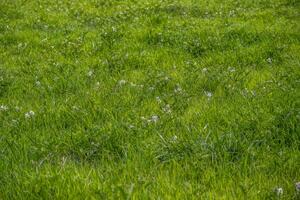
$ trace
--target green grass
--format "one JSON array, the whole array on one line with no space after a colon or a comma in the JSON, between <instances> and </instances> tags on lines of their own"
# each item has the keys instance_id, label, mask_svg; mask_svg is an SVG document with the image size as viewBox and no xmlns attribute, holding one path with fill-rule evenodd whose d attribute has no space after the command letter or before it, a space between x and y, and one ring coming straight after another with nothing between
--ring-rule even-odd
<instances>
[{"instance_id":1,"label":"green grass","mask_svg":"<svg viewBox=\"0 0 300 200\"><path fill-rule=\"evenodd\" d=\"M300 2L296 0L165 0L26 0L0 0L0 199L213 199L300 199L300 192L296 193L295 184L300 178ZM283 188L283 194L278 195L273 190L277 187Z\"/></svg>"}]
</instances>

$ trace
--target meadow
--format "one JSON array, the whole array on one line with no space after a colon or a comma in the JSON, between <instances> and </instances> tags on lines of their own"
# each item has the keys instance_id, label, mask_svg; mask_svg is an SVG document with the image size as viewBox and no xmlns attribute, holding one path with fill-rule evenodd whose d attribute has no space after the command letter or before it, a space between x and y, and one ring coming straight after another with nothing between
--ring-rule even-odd
<instances>
[{"instance_id":1,"label":"meadow","mask_svg":"<svg viewBox=\"0 0 300 200\"><path fill-rule=\"evenodd\" d=\"M237 199L300 199L300 187L295 187L300 177L300 0L71 0L0 0L0 199L164 199L192 199Z\"/></svg>"}]
</instances>

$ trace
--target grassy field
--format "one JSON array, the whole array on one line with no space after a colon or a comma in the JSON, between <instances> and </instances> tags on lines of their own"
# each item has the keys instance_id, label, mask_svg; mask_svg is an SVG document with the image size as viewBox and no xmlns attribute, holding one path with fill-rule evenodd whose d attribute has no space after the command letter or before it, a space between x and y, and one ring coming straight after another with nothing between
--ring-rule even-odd
<instances>
[{"instance_id":1,"label":"grassy field","mask_svg":"<svg viewBox=\"0 0 300 200\"><path fill-rule=\"evenodd\" d=\"M300 178L300 0L115 0L0 0L0 199L195 199L300 199L300 193L294 186Z\"/></svg>"}]
</instances>

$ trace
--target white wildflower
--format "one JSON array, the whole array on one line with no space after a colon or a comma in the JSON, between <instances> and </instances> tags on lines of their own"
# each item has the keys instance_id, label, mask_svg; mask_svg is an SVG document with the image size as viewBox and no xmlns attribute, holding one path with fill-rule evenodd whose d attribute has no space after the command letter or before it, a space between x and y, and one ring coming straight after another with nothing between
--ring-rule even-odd
<instances>
[{"instance_id":1,"label":"white wildflower","mask_svg":"<svg viewBox=\"0 0 300 200\"><path fill-rule=\"evenodd\" d=\"M119 83L119 85L125 85L126 84L126 80L120 80Z\"/></svg>"},{"instance_id":2,"label":"white wildflower","mask_svg":"<svg viewBox=\"0 0 300 200\"><path fill-rule=\"evenodd\" d=\"M39 86L41 85L41 82L40 81L36 81L36 85Z\"/></svg>"},{"instance_id":3,"label":"white wildflower","mask_svg":"<svg viewBox=\"0 0 300 200\"><path fill-rule=\"evenodd\" d=\"M174 142L177 141L178 138L175 134L172 138L173 143Z\"/></svg>"},{"instance_id":4,"label":"white wildflower","mask_svg":"<svg viewBox=\"0 0 300 200\"><path fill-rule=\"evenodd\" d=\"M25 118L30 118L34 116L35 115L34 111L30 110L32 111L30 111L26 113L25 114Z\"/></svg>"},{"instance_id":5,"label":"white wildflower","mask_svg":"<svg viewBox=\"0 0 300 200\"><path fill-rule=\"evenodd\" d=\"M168 103L164 108L163 106L163 111L166 113L170 114L172 112L171 109L170 105Z\"/></svg>"},{"instance_id":6,"label":"white wildflower","mask_svg":"<svg viewBox=\"0 0 300 200\"><path fill-rule=\"evenodd\" d=\"M154 87L149 87L149 90L152 91L156 88Z\"/></svg>"},{"instance_id":7,"label":"white wildflower","mask_svg":"<svg viewBox=\"0 0 300 200\"><path fill-rule=\"evenodd\" d=\"M93 71L91 70L89 70L87 74L90 78L93 74Z\"/></svg>"},{"instance_id":8,"label":"white wildflower","mask_svg":"<svg viewBox=\"0 0 300 200\"><path fill-rule=\"evenodd\" d=\"M151 122L155 122L154 123L158 122L159 118L157 115L153 115L151 118Z\"/></svg>"},{"instance_id":9,"label":"white wildflower","mask_svg":"<svg viewBox=\"0 0 300 200\"><path fill-rule=\"evenodd\" d=\"M175 93L181 93L182 91L182 89L178 84L174 90Z\"/></svg>"},{"instance_id":10,"label":"white wildflower","mask_svg":"<svg viewBox=\"0 0 300 200\"><path fill-rule=\"evenodd\" d=\"M283 188L279 187L278 187L274 189L274 192L279 196L283 194Z\"/></svg>"},{"instance_id":11,"label":"white wildflower","mask_svg":"<svg viewBox=\"0 0 300 200\"><path fill-rule=\"evenodd\" d=\"M8 110L8 106L4 105L1 105L0 107L0 111L7 111Z\"/></svg>"},{"instance_id":12,"label":"white wildflower","mask_svg":"<svg viewBox=\"0 0 300 200\"><path fill-rule=\"evenodd\" d=\"M158 95L156 98L156 99L158 103L162 103L162 101Z\"/></svg>"},{"instance_id":13,"label":"white wildflower","mask_svg":"<svg viewBox=\"0 0 300 200\"><path fill-rule=\"evenodd\" d=\"M236 69L232 67L230 67L228 68L229 72L231 72L232 73L236 71Z\"/></svg>"},{"instance_id":14,"label":"white wildflower","mask_svg":"<svg viewBox=\"0 0 300 200\"><path fill-rule=\"evenodd\" d=\"M206 91L205 94L208 98L211 98L213 96L212 92Z\"/></svg>"},{"instance_id":15,"label":"white wildflower","mask_svg":"<svg viewBox=\"0 0 300 200\"><path fill-rule=\"evenodd\" d=\"M204 73L205 73L209 70L207 68L203 68L202 71Z\"/></svg>"},{"instance_id":16,"label":"white wildflower","mask_svg":"<svg viewBox=\"0 0 300 200\"><path fill-rule=\"evenodd\" d=\"M272 63L272 58L268 58L267 61L268 63Z\"/></svg>"}]
</instances>

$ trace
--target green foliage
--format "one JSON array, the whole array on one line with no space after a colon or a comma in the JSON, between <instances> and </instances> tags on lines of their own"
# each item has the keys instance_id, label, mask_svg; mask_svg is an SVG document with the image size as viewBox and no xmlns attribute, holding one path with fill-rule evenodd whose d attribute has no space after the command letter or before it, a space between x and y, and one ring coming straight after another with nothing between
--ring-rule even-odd
<instances>
[{"instance_id":1,"label":"green foliage","mask_svg":"<svg viewBox=\"0 0 300 200\"><path fill-rule=\"evenodd\" d=\"M82 1L52 0L0 0L0 199L300 199L299 193L295 188L295 183L300 181L300 84L300 3L295 0L227 0L202 0L163 1L155 0L86 0ZM282 195L278 187L283 189Z\"/></svg>"}]
</instances>

